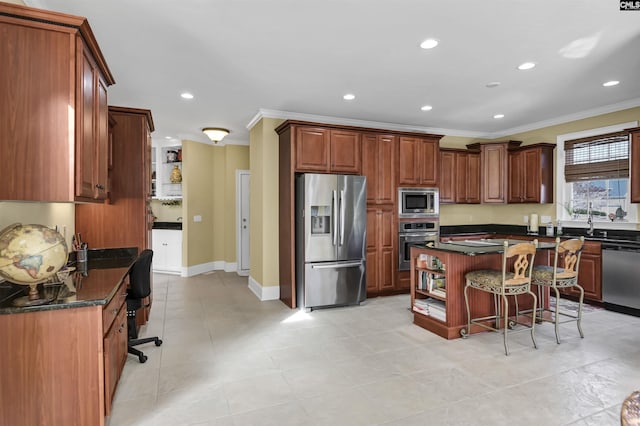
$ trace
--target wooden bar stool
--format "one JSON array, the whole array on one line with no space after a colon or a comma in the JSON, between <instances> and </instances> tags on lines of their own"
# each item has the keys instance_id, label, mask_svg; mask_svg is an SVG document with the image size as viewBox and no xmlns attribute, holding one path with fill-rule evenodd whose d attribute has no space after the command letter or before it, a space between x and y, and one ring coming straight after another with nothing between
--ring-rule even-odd
<instances>
[{"instance_id":1,"label":"wooden bar stool","mask_svg":"<svg viewBox=\"0 0 640 426\"><path fill-rule=\"evenodd\" d=\"M504 344L505 354L509 356L508 341L508 329L518 324L525 326L525 328L517 331L530 330L534 347L537 348L535 337L535 315L537 304L537 297L531 290L531 277L534 260L538 244L538 240L528 243L521 243L509 246L508 241L504 241L504 249L502 263L502 270L484 270L472 271L465 274L466 283L464 294L468 320L467 328L461 331L462 337L466 338L470 332L472 324L496 331L502 331ZM476 318L471 318L468 292L470 288L494 294L495 315ZM516 298L516 311L515 320L510 320L509 311L508 296L516 296L521 294L530 294L533 300L532 314L530 324L518 322L519 315ZM495 321L495 326L487 325L489 319ZM500 325L500 320L503 320L503 326ZM509 271L511 264L513 271Z\"/></svg>"},{"instance_id":2,"label":"wooden bar stool","mask_svg":"<svg viewBox=\"0 0 640 426\"><path fill-rule=\"evenodd\" d=\"M533 284L538 285L538 297L547 288L553 289L555 296L555 303L547 309L541 306L538 312L538 320L552 322L555 324L555 330L556 340L558 344L560 343L559 334L559 324L574 321L576 321L580 337L583 338L584 336L581 326L584 292L583 288L578 284L578 275L581 253L584 246L584 236L579 239L573 239L565 240L561 242L560 238L556 238L556 243L553 266L545 266L539 265L534 267L533 272ZM574 287L579 290L580 294L579 298L578 311L576 315L560 310L559 304L561 295L559 289L564 289ZM551 312L551 318L545 318L544 312ZM560 322L561 315L565 317L566 321Z\"/></svg>"},{"instance_id":3,"label":"wooden bar stool","mask_svg":"<svg viewBox=\"0 0 640 426\"><path fill-rule=\"evenodd\" d=\"M640 426L640 391L635 391L630 395L626 398L622 405L621 410L621 426Z\"/></svg>"}]
</instances>

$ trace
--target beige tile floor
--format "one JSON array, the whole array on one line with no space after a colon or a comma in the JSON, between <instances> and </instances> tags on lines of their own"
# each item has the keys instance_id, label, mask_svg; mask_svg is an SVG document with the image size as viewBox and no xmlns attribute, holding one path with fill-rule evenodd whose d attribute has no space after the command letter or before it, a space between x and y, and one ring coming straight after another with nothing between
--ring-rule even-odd
<instances>
[{"instance_id":1,"label":"beige tile floor","mask_svg":"<svg viewBox=\"0 0 640 426\"><path fill-rule=\"evenodd\" d=\"M150 360L140 365L135 356L128 357L107 426L138 425L467 425L619 425L620 405L626 396L640 387L640 319L599 309L585 313L583 323L585 338L580 339L574 322L561 326L562 344L556 344L551 323L537 327L538 350L532 347L528 333L513 334L510 339L511 356L505 357L500 335L488 332L449 342L412 324L408 295L369 299L363 306L317 310L308 314L288 309L279 301L260 302L247 288L247 280L233 273L219 272L188 278L154 274L154 303L149 324L141 329L141 335L159 335L165 342L160 348L152 344L142 347Z\"/></svg>"}]
</instances>

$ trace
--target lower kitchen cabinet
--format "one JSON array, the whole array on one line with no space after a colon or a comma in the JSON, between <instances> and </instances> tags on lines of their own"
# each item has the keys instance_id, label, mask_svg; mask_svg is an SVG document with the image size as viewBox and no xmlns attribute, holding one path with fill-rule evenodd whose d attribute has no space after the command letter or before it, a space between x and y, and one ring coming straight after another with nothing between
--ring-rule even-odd
<instances>
[{"instance_id":1,"label":"lower kitchen cabinet","mask_svg":"<svg viewBox=\"0 0 640 426\"><path fill-rule=\"evenodd\" d=\"M182 267L182 230L176 230L154 229L152 232L152 245L154 253L153 264L152 268L154 272L174 274L180 274Z\"/></svg>"}]
</instances>

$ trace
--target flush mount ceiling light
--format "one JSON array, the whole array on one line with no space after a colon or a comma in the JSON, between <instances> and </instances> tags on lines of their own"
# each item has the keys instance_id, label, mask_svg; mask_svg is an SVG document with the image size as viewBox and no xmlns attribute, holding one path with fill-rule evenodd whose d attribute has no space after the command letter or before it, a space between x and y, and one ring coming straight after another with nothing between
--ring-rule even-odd
<instances>
[{"instance_id":1,"label":"flush mount ceiling light","mask_svg":"<svg viewBox=\"0 0 640 426\"><path fill-rule=\"evenodd\" d=\"M421 107L421 110L424 111L428 111L432 110L433 107L429 105L425 105Z\"/></svg>"},{"instance_id":2,"label":"flush mount ceiling light","mask_svg":"<svg viewBox=\"0 0 640 426\"><path fill-rule=\"evenodd\" d=\"M500 119L504 118L504 114L497 114L492 117L495 119Z\"/></svg>"},{"instance_id":3,"label":"flush mount ceiling light","mask_svg":"<svg viewBox=\"0 0 640 426\"><path fill-rule=\"evenodd\" d=\"M493 88L497 87L502 83L495 81L494 82L490 82L486 84L486 87L489 88Z\"/></svg>"},{"instance_id":4,"label":"flush mount ceiling light","mask_svg":"<svg viewBox=\"0 0 640 426\"><path fill-rule=\"evenodd\" d=\"M520 70L528 70L533 68L537 65L533 62L527 62L523 63L517 67Z\"/></svg>"},{"instance_id":5,"label":"flush mount ceiling light","mask_svg":"<svg viewBox=\"0 0 640 426\"><path fill-rule=\"evenodd\" d=\"M186 92L183 93L182 92L180 96L184 99L193 99L194 97L194 95L190 93Z\"/></svg>"},{"instance_id":6,"label":"flush mount ceiling light","mask_svg":"<svg viewBox=\"0 0 640 426\"><path fill-rule=\"evenodd\" d=\"M214 144L220 142L225 136L229 134L229 130L222 128L208 127L201 129Z\"/></svg>"},{"instance_id":7,"label":"flush mount ceiling light","mask_svg":"<svg viewBox=\"0 0 640 426\"><path fill-rule=\"evenodd\" d=\"M610 87L618 85L620 82L615 80L611 80L604 83L603 84L604 87Z\"/></svg>"},{"instance_id":8,"label":"flush mount ceiling light","mask_svg":"<svg viewBox=\"0 0 640 426\"><path fill-rule=\"evenodd\" d=\"M347 101L353 100L355 99L355 95L353 94L345 94L343 97L344 100L349 100Z\"/></svg>"},{"instance_id":9,"label":"flush mount ceiling light","mask_svg":"<svg viewBox=\"0 0 640 426\"><path fill-rule=\"evenodd\" d=\"M436 47L439 43L439 41L435 39L430 38L423 41L420 45L421 48L424 49L431 49Z\"/></svg>"}]
</instances>

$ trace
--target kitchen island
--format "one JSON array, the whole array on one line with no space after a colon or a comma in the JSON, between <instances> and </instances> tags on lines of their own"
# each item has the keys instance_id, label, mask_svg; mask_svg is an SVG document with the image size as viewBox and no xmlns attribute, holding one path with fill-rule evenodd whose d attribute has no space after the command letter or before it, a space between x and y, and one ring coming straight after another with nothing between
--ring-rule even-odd
<instances>
[{"instance_id":1,"label":"kitchen island","mask_svg":"<svg viewBox=\"0 0 640 426\"><path fill-rule=\"evenodd\" d=\"M109 413L112 397L127 355L126 278L130 266L136 258L137 248L89 251L89 263L76 265L76 270L63 282L40 286L41 295L50 297L52 301L45 305L24 307L14 306L13 299L23 295L24 289L8 283L1 283L3 297L0 306L0 338L3 348L0 352L2 371L0 375L0 425L28 425L53 424L76 425L104 425L104 415Z\"/></svg>"},{"instance_id":2,"label":"kitchen island","mask_svg":"<svg viewBox=\"0 0 640 426\"><path fill-rule=\"evenodd\" d=\"M485 240L468 240L445 243L441 242L431 243L427 246L423 245L415 245L411 247L411 306L413 311L415 324L443 337L449 339L461 337L461 330L467 328L467 316L464 299L465 273L481 269L502 269L503 239L487 239ZM469 291L470 305L472 317L480 317L492 315L494 310L493 297L487 293L475 291ZM518 299L521 310L531 309L531 299L522 297ZM553 249L556 245L552 243L539 243L539 250ZM547 264L547 256L536 255L536 264ZM471 333L486 331L486 329L472 326ZM538 303L548 305L548 290L543 300ZM524 242L521 240L507 240L510 245Z\"/></svg>"}]
</instances>

